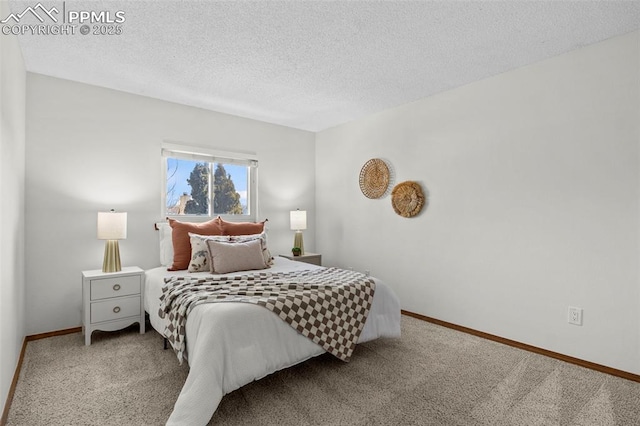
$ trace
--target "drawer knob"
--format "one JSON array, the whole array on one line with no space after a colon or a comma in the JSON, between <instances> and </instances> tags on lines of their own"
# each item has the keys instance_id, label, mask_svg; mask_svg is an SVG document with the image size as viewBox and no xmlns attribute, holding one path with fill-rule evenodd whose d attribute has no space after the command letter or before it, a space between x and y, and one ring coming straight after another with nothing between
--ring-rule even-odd
<instances>
[{"instance_id":1,"label":"drawer knob","mask_svg":"<svg viewBox=\"0 0 640 426\"><path fill-rule=\"evenodd\" d=\"M119 313L121 309L119 306L117 306L113 308L113 312L115 313Z\"/></svg>"},{"instance_id":2,"label":"drawer knob","mask_svg":"<svg viewBox=\"0 0 640 426\"><path fill-rule=\"evenodd\" d=\"M113 290L115 291L119 291L121 288L122 287L118 284L116 284L113 286Z\"/></svg>"}]
</instances>

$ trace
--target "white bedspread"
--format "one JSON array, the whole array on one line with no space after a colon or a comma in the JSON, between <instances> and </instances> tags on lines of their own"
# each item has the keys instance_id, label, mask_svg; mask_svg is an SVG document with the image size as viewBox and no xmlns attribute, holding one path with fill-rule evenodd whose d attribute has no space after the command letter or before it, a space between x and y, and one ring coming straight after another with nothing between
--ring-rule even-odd
<instances>
[{"instance_id":1,"label":"white bedspread","mask_svg":"<svg viewBox=\"0 0 640 426\"><path fill-rule=\"evenodd\" d=\"M223 396L255 380L323 353L322 348L300 334L276 315L262 307L244 303L219 303L197 305L188 317L186 327L188 359L190 369L187 379L166 425L207 425ZM376 290L370 313L359 339L360 343L382 337L400 337L400 306L398 298L386 285L376 279ZM146 271L144 304L152 325L157 331L163 334L165 323L158 315L159 301L165 277L190 274L185 271L166 271L165 266ZM313 265L277 257L270 271L274 272L318 268Z\"/></svg>"}]
</instances>

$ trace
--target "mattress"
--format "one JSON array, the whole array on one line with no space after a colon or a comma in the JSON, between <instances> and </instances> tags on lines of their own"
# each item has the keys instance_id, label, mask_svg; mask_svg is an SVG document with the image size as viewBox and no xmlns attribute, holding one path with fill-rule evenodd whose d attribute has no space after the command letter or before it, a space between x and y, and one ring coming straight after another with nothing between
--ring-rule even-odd
<instances>
[{"instance_id":1,"label":"mattress","mask_svg":"<svg viewBox=\"0 0 640 426\"><path fill-rule=\"evenodd\" d=\"M299 333L276 315L261 306L243 303L198 304L187 317L186 332L188 361L190 368L189 374L168 421L167 425L206 425L224 395L262 377L324 353L321 347ZM358 341L360 343L382 337L400 337L400 307L399 300L390 288L379 280L375 279L376 289L370 312ZM154 329L164 336L165 319L159 317L160 298L165 278L183 275L209 275L205 273L190 273L186 271L167 271L165 266L146 271L144 305ZM277 257L268 272L283 272L314 269L322 267ZM248 272L226 274L231 276L244 274Z\"/></svg>"}]
</instances>

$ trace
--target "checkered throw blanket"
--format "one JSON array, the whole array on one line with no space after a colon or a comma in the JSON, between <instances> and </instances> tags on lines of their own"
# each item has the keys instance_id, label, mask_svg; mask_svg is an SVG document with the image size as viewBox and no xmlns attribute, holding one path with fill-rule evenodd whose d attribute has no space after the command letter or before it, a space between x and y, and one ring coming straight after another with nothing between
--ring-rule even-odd
<instances>
[{"instance_id":1,"label":"checkered throw blanket","mask_svg":"<svg viewBox=\"0 0 640 426\"><path fill-rule=\"evenodd\" d=\"M341 360L349 361L369 312L375 290L375 281L361 273L333 268L315 270L280 273L259 272L233 277L173 277L165 279L159 312L161 318L168 317L169 323L165 330L165 335L175 351L180 362L186 358L186 335L185 328L188 315L195 306L205 303L230 302L252 303L267 308L299 332Z\"/></svg>"}]
</instances>

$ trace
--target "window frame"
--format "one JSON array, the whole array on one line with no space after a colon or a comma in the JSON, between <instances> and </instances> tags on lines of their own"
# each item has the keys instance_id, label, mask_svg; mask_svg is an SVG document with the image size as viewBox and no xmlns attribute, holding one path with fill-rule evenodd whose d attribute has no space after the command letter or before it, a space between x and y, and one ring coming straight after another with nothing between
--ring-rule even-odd
<instances>
[{"instance_id":1,"label":"window frame","mask_svg":"<svg viewBox=\"0 0 640 426\"><path fill-rule=\"evenodd\" d=\"M163 217L182 220L186 219L191 222L203 222L219 216L225 220L232 222L247 221L256 222L258 215L258 159L256 154L251 152L238 152L226 151L171 142L163 142L161 150L162 179L161 188L161 212ZM201 215L193 214L169 214L167 210L167 170L169 158L202 162L208 163L210 170L210 213ZM248 214L219 214L213 211L215 193L213 193L212 183L214 169L213 163L248 166L247 187L247 204Z\"/></svg>"}]
</instances>

